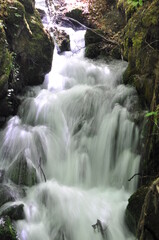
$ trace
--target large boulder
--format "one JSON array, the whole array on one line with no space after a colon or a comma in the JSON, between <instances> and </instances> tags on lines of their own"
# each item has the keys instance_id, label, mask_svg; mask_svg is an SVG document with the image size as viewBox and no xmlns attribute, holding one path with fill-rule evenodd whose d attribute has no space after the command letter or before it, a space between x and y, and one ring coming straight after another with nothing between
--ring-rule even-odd
<instances>
[{"instance_id":1,"label":"large boulder","mask_svg":"<svg viewBox=\"0 0 159 240\"><path fill-rule=\"evenodd\" d=\"M51 67L52 58L54 45L52 40L48 33L43 29L42 23L39 14L37 10L33 9L32 13L28 12L27 9L28 3L24 5L21 2L14 0L7 5L7 15L5 19L7 37L11 50L16 54L15 59L19 66L20 70L20 76L22 80L22 84L27 85L34 85L41 84L44 79L44 75L50 71ZM21 1L26 2L27 1Z\"/></svg>"},{"instance_id":2,"label":"large boulder","mask_svg":"<svg viewBox=\"0 0 159 240\"><path fill-rule=\"evenodd\" d=\"M36 170L31 161L32 160L27 159L23 153L22 153L18 155L16 159L12 162L7 171L6 174L11 181L18 185L23 185L31 187L31 186L35 185L38 181Z\"/></svg>"}]
</instances>

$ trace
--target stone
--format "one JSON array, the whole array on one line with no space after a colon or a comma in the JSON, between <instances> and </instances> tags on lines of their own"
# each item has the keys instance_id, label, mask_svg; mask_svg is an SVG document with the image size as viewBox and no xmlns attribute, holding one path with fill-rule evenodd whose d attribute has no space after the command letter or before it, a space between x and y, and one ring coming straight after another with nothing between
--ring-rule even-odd
<instances>
[{"instance_id":1,"label":"stone","mask_svg":"<svg viewBox=\"0 0 159 240\"><path fill-rule=\"evenodd\" d=\"M9 216L11 220L23 220L24 218L24 205L22 204L14 204L10 206L0 212L0 217Z\"/></svg>"},{"instance_id":2,"label":"stone","mask_svg":"<svg viewBox=\"0 0 159 240\"><path fill-rule=\"evenodd\" d=\"M25 156L22 152L10 165L8 168L8 170L6 172L7 177L13 182L18 185L23 185L31 187L31 186L35 185L38 181L35 167L33 166L31 161L25 157Z\"/></svg>"}]
</instances>

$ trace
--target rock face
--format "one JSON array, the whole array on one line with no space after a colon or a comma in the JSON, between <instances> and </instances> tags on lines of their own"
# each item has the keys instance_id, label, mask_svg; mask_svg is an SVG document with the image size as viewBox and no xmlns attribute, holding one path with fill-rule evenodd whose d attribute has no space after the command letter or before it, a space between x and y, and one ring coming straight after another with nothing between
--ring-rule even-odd
<instances>
[{"instance_id":1,"label":"rock face","mask_svg":"<svg viewBox=\"0 0 159 240\"><path fill-rule=\"evenodd\" d=\"M37 85L42 83L44 79L44 75L50 71L52 63L52 57L54 45L52 40L50 36L43 28L41 21L40 16L38 12L35 8L35 4L34 0L19 0L21 1L15 0L11 1L7 0L2 2L0 12L0 121L1 125L10 114L15 114L17 110L19 103L15 95L20 92L27 85Z\"/></svg>"}]
</instances>

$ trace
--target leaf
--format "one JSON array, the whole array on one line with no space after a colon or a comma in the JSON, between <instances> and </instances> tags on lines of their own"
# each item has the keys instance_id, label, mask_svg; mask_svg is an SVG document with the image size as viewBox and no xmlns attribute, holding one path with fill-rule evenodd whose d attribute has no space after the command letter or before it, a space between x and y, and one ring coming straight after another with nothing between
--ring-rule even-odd
<instances>
[{"instance_id":1,"label":"leaf","mask_svg":"<svg viewBox=\"0 0 159 240\"><path fill-rule=\"evenodd\" d=\"M149 113L145 114L145 117L156 116L157 116L157 112L147 112Z\"/></svg>"}]
</instances>

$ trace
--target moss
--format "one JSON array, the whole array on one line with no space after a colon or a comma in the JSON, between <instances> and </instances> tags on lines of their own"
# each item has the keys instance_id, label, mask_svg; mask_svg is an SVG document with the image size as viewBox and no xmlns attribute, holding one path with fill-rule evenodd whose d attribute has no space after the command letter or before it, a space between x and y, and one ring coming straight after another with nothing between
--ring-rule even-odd
<instances>
[{"instance_id":1,"label":"moss","mask_svg":"<svg viewBox=\"0 0 159 240\"><path fill-rule=\"evenodd\" d=\"M142 18L142 22L143 26L148 27L153 26L151 25L155 25L159 23L159 4L158 0L154 0L148 8L148 9Z\"/></svg>"},{"instance_id":2,"label":"moss","mask_svg":"<svg viewBox=\"0 0 159 240\"><path fill-rule=\"evenodd\" d=\"M100 54L100 49L98 44L94 43L92 44L90 44L86 47L85 52L85 57L92 59L97 58Z\"/></svg>"},{"instance_id":3,"label":"moss","mask_svg":"<svg viewBox=\"0 0 159 240\"><path fill-rule=\"evenodd\" d=\"M124 11L126 18L127 21L131 18L136 11L136 9L129 1L125 0L118 0L117 5L117 7L123 11Z\"/></svg>"},{"instance_id":4,"label":"moss","mask_svg":"<svg viewBox=\"0 0 159 240\"><path fill-rule=\"evenodd\" d=\"M5 216L7 217L4 217L0 218L0 239L3 240L16 240L18 239L17 236L16 232L11 221L9 217Z\"/></svg>"},{"instance_id":5,"label":"moss","mask_svg":"<svg viewBox=\"0 0 159 240\"><path fill-rule=\"evenodd\" d=\"M155 79L154 74L155 65L158 60L158 56L159 44L158 46L159 32L158 28L159 20L159 2L156 0L152 2L146 2L144 6L139 8L133 15L127 24L123 32L123 54L125 59L129 61L128 68L124 75L124 81L133 85L136 87L140 96L142 95L145 99L145 103L150 106L153 94L153 88ZM136 75L138 76L136 79Z\"/></svg>"},{"instance_id":6,"label":"moss","mask_svg":"<svg viewBox=\"0 0 159 240\"><path fill-rule=\"evenodd\" d=\"M8 82L8 81L12 66L12 58L11 54L8 49L8 45L5 33L4 28L2 24L0 24L0 67L0 95L2 95L1 91L2 92L4 87Z\"/></svg>"}]
</instances>

